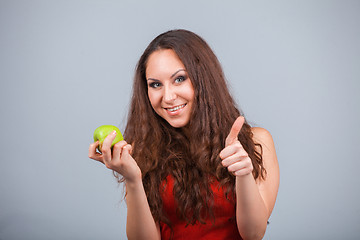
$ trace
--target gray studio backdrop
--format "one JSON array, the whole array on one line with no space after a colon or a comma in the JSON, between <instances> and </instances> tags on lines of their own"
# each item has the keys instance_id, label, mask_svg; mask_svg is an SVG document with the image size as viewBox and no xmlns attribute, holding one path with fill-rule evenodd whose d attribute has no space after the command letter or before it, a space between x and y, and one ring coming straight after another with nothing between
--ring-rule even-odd
<instances>
[{"instance_id":1,"label":"gray studio backdrop","mask_svg":"<svg viewBox=\"0 0 360 240\"><path fill-rule=\"evenodd\" d=\"M360 166L359 151L360 93L360 1L179 1L40 1L0 0L0 115L0 157L0 240L31 239L125 239L126 205L122 200L123 188L117 184L111 172L100 164L87 158L88 146L91 142L94 129L101 124L114 124L124 130L135 64L148 43L158 34L170 29L181 28L192 30L205 38L219 57L235 98L251 124L269 129L274 138L281 170L281 182L277 202L264 239L360 239L360 180L358 174Z\"/></svg>"}]
</instances>

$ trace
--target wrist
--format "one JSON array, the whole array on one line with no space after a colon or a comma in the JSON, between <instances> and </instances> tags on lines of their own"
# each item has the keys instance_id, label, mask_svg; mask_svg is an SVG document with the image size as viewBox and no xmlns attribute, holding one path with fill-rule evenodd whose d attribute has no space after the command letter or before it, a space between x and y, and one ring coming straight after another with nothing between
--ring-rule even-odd
<instances>
[{"instance_id":1,"label":"wrist","mask_svg":"<svg viewBox=\"0 0 360 240\"><path fill-rule=\"evenodd\" d=\"M254 180L254 176L253 176L252 172L250 172L240 175L235 175L236 179L237 180L246 179L253 178Z\"/></svg>"},{"instance_id":2,"label":"wrist","mask_svg":"<svg viewBox=\"0 0 360 240\"><path fill-rule=\"evenodd\" d=\"M236 186L247 186L256 184L256 182L252 173L248 173L248 174L238 176L237 175L235 180Z\"/></svg>"},{"instance_id":3,"label":"wrist","mask_svg":"<svg viewBox=\"0 0 360 240\"><path fill-rule=\"evenodd\" d=\"M143 187L142 179L141 175L133 179L125 179L125 183L127 190L138 189L136 188Z\"/></svg>"}]
</instances>

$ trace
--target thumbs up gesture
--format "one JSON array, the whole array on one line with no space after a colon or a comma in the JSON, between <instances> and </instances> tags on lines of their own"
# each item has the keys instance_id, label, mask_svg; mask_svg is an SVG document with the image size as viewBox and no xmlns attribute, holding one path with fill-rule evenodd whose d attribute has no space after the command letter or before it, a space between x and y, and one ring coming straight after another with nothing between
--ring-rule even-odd
<instances>
[{"instance_id":1,"label":"thumbs up gesture","mask_svg":"<svg viewBox=\"0 0 360 240\"><path fill-rule=\"evenodd\" d=\"M238 135L245 121L244 117L240 116L234 122L229 134L226 139L225 144L225 148L221 151L219 155L222 160L222 165L227 168L229 172L236 176L243 176L252 173L253 169L252 161L238 139Z\"/></svg>"}]
</instances>

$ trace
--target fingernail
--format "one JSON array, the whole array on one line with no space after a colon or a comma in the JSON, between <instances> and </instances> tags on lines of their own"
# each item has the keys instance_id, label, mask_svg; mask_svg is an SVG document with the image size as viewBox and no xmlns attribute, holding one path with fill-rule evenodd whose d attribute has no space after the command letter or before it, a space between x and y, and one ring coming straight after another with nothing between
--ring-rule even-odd
<instances>
[{"instance_id":1,"label":"fingernail","mask_svg":"<svg viewBox=\"0 0 360 240\"><path fill-rule=\"evenodd\" d=\"M116 134L116 130L115 130L111 133L115 135Z\"/></svg>"}]
</instances>

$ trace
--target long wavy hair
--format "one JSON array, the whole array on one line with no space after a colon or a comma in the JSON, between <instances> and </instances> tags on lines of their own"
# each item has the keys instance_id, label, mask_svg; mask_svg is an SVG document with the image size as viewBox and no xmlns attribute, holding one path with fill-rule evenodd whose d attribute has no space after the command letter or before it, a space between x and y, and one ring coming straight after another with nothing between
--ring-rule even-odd
<instances>
[{"instance_id":1,"label":"long wavy hair","mask_svg":"<svg viewBox=\"0 0 360 240\"><path fill-rule=\"evenodd\" d=\"M242 115L229 92L222 68L216 56L206 42L200 37L194 33L186 30L171 30L156 37L149 45L140 58L136 67L132 96L124 138L134 146L132 155L141 169L143 183L152 214L156 221L161 221L171 226L171 223L163 210L161 195L166 177L170 175L174 178L173 193L177 203L179 217L189 224L202 223L207 216L213 216L211 206L213 202L213 195L210 187L211 181L216 180L224 187L227 198L235 203L235 177L222 166L219 154L225 145L225 140L236 118ZM190 121L185 128L175 128L171 126L155 112L151 105L148 97L146 75L147 60L152 53L161 49L172 49L183 63L194 88L195 98ZM253 175L255 179L264 178L266 173L263 165L261 145L254 143L250 125L245 121L238 137L253 163ZM119 175L119 181L123 181Z\"/></svg>"}]
</instances>

